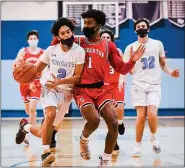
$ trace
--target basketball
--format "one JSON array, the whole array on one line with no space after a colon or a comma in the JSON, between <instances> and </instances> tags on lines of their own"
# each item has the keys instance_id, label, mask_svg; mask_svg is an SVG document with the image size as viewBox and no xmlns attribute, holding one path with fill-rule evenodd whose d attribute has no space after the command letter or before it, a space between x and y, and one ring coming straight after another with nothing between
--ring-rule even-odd
<instances>
[{"instance_id":1,"label":"basketball","mask_svg":"<svg viewBox=\"0 0 185 168\"><path fill-rule=\"evenodd\" d=\"M30 83L34 81L37 75L36 66L35 68L34 64L30 63L24 63L15 68L15 70L13 72L13 76L15 80L19 83Z\"/></svg>"}]
</instances>

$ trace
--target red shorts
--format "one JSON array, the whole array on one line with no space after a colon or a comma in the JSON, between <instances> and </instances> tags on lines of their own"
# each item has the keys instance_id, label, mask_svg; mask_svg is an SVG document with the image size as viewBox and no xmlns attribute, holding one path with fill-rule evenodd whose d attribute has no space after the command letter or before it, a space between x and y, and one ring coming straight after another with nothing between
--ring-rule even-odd
<instances>
[{"instance_id":1,"label":"red shorts","mask_svg":"<svg viewBox=\"0 0 185 168\"><path fill-rule=\"evenodd\" d=\"M118 83L115 83L107 85L107 87L108 91L112 93L113 97L117 102L118 103L124 103L124 88L121 88L121 90L119 90L118 85Z\"/></svg>"},{"instance_id":2,"label":"red shorts","mask_svg":"<svg viewBox=\"0 0 185 168\"><path fill-rule=\"evenodd\" d=\"M97 109L99 113L105 105L110 102L114 102L114 100L112 94L108 91L107 90L107 86L104 86L100 88L85 88L75 87L74 92L74 98L76 102L77 105L80 109L81 111L81 108L86 106L91 105L95 106L96 110Z\"/></svg>"},{"instance_id":3,"label":"red shorts","mask_svg":"<svg viewBox=\"0 0 185 168\"><path fill-rule=\"evenodd\" d=\"M20 92L24 103L28 103L30 102L30 98L31 99L39 100L40 98L41 90L41 86L39 78L38 80L37 78L34 82L35 86L36 84L36 88L33 92L30 88L30 85L28 84L20 84Z\"/></svg>"}]
</instances>

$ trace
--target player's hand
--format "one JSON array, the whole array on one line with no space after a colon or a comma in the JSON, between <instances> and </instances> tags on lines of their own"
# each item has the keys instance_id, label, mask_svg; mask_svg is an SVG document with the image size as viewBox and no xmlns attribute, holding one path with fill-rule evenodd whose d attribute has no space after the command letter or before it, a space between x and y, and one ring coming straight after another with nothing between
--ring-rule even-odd
<instances>
[{"instance_id":1,"label":"player's hand","mask_svg":"<svg viewBox=\"0 0 185 168\"><path fill-rule=\"evenodd\" d=\"M74 27L77 23L76 19L72 18L67 18L73 23Z\"/></svg>"},{"instance_id":2,"label":"player's hand","mask_svg":"<svg viewBox=\"0 0 185 168\"><path fill-rule=\"evenodd\" d=\"M172 77L179 78L180 74L179 69L175 69L173 70L172 70L170 74Z\"/></svg>"},{"instance_id":3,"label":"player's hand","mask_svg":"<svg viewBox=\"0 0 185 168\"><path fill-rule=\"evenodd\" d=\"M145 47L145 46L141 44L136 51L133 51L133 47L131 45L130 56L131 61L135 62L141 58L144 53L146 48Z\"/></svg>"},{"instance_id":4,"label":"player's hand","mask_svg":"<svg viewBox=\"0 0 185 168\"><path fill-rule=\"evenodd\" d=\"M48 89L52 89L56 88L59 84L60 79L56 78L52 73L53 81L48 81L46 82L46 86Z\"/></svg>"},{"instance_id":5,"label":"player's hand","mask_svg":"<svg viewBox=\"0 0 185 168\"><path fill-rule=\"evenodd\" d=\"M33 81L29 86L31 91L34 91L32 92L36 91L36 86Z\"/></svg>"}]
</instances>

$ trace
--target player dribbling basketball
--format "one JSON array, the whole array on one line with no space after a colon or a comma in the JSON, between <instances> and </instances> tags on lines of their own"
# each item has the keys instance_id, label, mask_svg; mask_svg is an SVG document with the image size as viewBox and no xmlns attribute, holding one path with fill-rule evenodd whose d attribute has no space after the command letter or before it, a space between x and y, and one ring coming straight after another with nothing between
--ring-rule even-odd
<instances>
[{"instance_id":1,"label":"player dribbling basketball","mask_svg":"<svg viewBox=\"0 0 185 168\"><path fill-rule=\"evenodd\" d=\"M39 60L35 65L37 68L37 72L41 73L45 67L49 65L49 75L47 72L46 75L45 80L42 80L42 88L43 86L42 95L42 100L41 100L45 114L45 118L42 127L37 128L37 127L30 124L24 118L20 122L20 128L17 134L16 138L16 142L20 143L24 140L26 133L30 132L37 136L42 138L42 167L50 166L54 162L55 158L54 153L53 155L49 149L50 147L50 142L53 130L55 126L59 125L69 107L70 102L72 98L72 92L74 85L79 82L83 70L83 66L85 59L85 50L75 43L74 42L73 31L74 33L74 27L71 21L66 18L61 18L55 22L52 28L53 35L57 37L60 43L56 45L48 47Z\"/></svg>"}]
</instances>

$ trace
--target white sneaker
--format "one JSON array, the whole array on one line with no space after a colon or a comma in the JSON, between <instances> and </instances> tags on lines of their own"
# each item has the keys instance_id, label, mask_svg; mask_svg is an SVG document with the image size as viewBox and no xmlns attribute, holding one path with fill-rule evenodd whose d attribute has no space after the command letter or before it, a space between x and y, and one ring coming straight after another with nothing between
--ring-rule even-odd
<instances>
[{"instance_id":1,"label":"white sneaker","mask_svg":"<svg viewBox=\"0 0 185 168\"><path fill-rule=\"evenodd\" d=\"M140 157L142 153L142 145L140 144L139 146L137 143L131 153L131 156L134 157L135 156Z\"/></svg>"},{"instance_id":2,"label":"white sneaker","mask_svg":"<svg viewBox=\"0 0 185 168\"><path fill-rule=\"evenodd\" d=\"M157 137L153 136L151 138L150 136L150 141L153 147L153 151L156 153L160 153L161 152L161 148L159 144L159 141L155 138Z\"/></svg>"},{"instance_id":3,"label":"white sneaker","mask_svg":"<svg viewBox=\"0 0 185 168\"><path fill-rule=\"evenodd\" d=\"M100 163L98 167L109 167L109 160L103 160L103 159L100 155L99 160L100 158Z\"/></svg>"}]
</instances>

